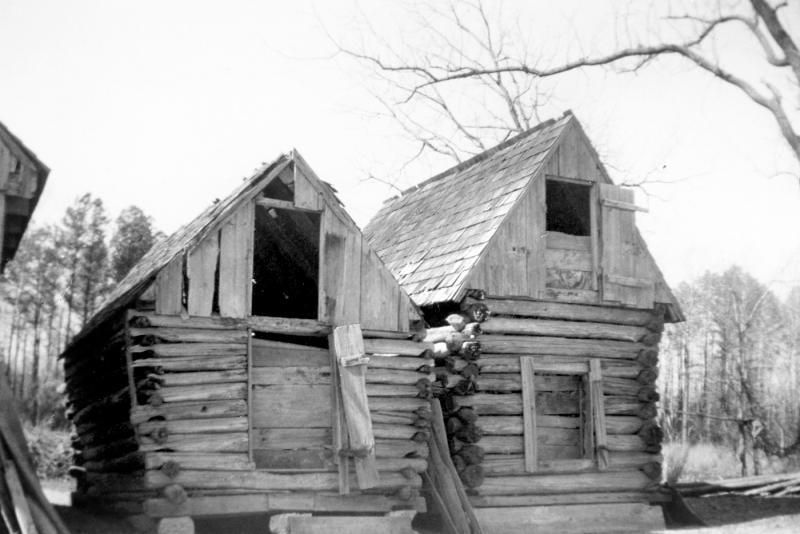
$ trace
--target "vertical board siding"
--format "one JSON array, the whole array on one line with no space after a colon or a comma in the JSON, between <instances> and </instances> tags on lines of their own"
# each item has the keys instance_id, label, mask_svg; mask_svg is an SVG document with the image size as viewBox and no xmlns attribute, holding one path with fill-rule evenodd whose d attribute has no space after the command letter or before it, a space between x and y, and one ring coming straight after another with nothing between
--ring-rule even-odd
<instances>
[{"instance_id":1,"label":"vertical board siding","mask_svg":"<svg viewBox=\"0 0 800 534\"><path fill-rule=\"evenodd\" d=\"M187 260L188 294L187 304L189 316L210 316L212 312L215 283L215 278L219 253L219 245L218 232L213 232L188 253Z\"/></svg>"},{"instance_id":2,"label":"vertical board siding","mask_svg":"<svg viewBox=\"0 0 800 534\"><path fill-rule=\"evenodd\" d=\"M364 241L362 241L361 268L361 276L360 323L363 329L388 330L392 331L398 329L400 311L401 293L399 286L391 274L380 261L376 253L370 250Z\"/></svg>"},{"instance_id":3,"label":"vertical board siding","mask_svg":"<svg viewBox=\"0 0 800 534\"><path fill-rule=\"evenodd\" d=\"M532 357L520 357L522 386L523 416L524 454L525 471L531 473L535 473L538 463L537 445L536 410L536 392L534 384L534 366Z\"/></svg>"},{"instance_id":4,"label":"vertical board siding","mask_svg":"<svg viewBox=\"0 0 800 534\"><path fill-rule=\"evenodd\" d=\"M248 297L251 293L250 285L252 256L252 244L254 205L251 201L244 204L223 224L220 239L220 254L219 299L220 315L228 317L244 317L249 314L250 302Z\"/></svg>"},{"instance_id":5,"label":"vertical board siding","mask_svg":"<svg viewBox=\"0 0 800 534\"><path fill-rule=\"evenodd\" d=\"M320 319L333 325L352 324L359 323L361 303L361 234L355 226L341 221L330 209L326 209L323 215L323 228L324 236L322 257L324 266L320 302Z\"/></svg>"},{"instance_id":6,"label":"vertical board siding","mask_svg":"<svg viewBox=\"0 0 800 534\"><path fill-rule=\"evenodd\" d=\"M313 210L321 210L321 202L317 189L313 186L311 182L295 164L294 169L294 205L299 208Z\"/></svg>"},{"instance_id":7,"label":"vertical board siding","mask_svg":"<svg viewBox=\"0 0 800 534\"><path fill-rule=\"evenodd\" d=\"M182 299L183 293L183 268L184 256L181 254L171 260L158 274L156 278L156 304L155 302L156 313L164 315L180 315L183 311Z\"/></svg>"}]
</instances>

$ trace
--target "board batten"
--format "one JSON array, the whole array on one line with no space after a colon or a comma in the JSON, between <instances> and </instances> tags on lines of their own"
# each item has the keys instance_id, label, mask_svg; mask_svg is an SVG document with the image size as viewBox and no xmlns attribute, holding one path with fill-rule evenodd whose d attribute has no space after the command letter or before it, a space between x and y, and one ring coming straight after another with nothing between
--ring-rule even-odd
<instances>
[{"instance_id":1,"label":"board batten","mask_svg":"<svg viewBox=\"0 0 800 534\"><path fill-rule=\"evenodd\" d=\"M187 254L188 295L187 300L188 314L194 316L210 316L212 312L216 270L219 254L219 237L217 232L213 232Z\"/></svg>"},{"instance_id":2,"label":"board batten","mask_svg":"<svg viewBox=\"0 0 800 534\"><path fill-rule=\"evenodd\" d=\"M220 235L219 290L219 299L220 315L228 317L244 317L249 314L250 306L252 267L252 246L254 218L254 205L251 201L242 205L222 226Z\"/></svg>"},{"instance_id":3,"label":"board batten","mask_svg":"<svg viewBox=\"0 0 800 534\"><path fill-rule=\"evenodd\" d=\"M322 220L323 243L322 252L323 274L320 295L319 319L334 325L355 324L360 322L359 318L361 305L361 235L356 226L344 223L326 206Z\"/></svg>"},{"instance_id":4,"label":"board batten","mask_svg":"<svg viewBox=\"0 0 800 534\"><path fill-rule=\"evenodd\" d=\"M402 295L398 284L389 271L383 266L376 253L370 250L366 242L362 239L361 264L361 276L360 323L363 329L388 330L393 331L397 329L399 321L400 307L398 303Z\"/></svg>"},{"instance_id":5,"label":"board batten","mask_svg":"<svg viewBox=\"0 0 800 534\"><path fill-rule=\"evenodd\" d=\"M155 283L156 287L155 310L157 314L166 315L180 315L183 311L182 299L183 293L183 270L184 254L179 254L168 263L157 275Z\"/></svg>"}]
</instances>

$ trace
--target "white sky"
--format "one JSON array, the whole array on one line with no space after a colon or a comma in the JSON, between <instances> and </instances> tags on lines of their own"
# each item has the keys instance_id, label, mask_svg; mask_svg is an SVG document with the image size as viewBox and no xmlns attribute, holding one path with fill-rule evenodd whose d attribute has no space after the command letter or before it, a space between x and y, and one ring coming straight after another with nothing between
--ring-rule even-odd
<instances>
[{"instance_id":1,"label":"white sky","mask_svg":"<svg viewBox=\"0 0 800 534\"><path fill-rule=\"evenodd\" d=\"M333 49L319 21L336 37L347 40L359 30L352 20L364 12L391 41L403 42L413 24L405 9L389 9L388 2L314 1L275 2L269 1L70 1L2 0L0 7L0 119L53 170L35 218L41 222L56 221L75 198L86 191L103 198L112 217L129 204L139 205L168 233L187 222L215 198L224 196L258 165L295 146L321 177L334 185L351 214L362 227L392 192L388 187L363 180L366 172L388 176L416 148L391 124L364 113L370 102L363 71L344 59L325 59ZM634 179L645 174L674 183L650 186L650 196L639 195L639 202L648 205L651 213L639 215L639 225L670 284L738 263L781 293L800 282L800 194L796 179L775 174L798 169L770 117L736 91L678 61L668 61L632 76L597 70L561 79L545 116L558 116L568 108L578 116L615 179ZM613 38L606 3L534 3L529 29L537 46L575 48L578 34L585 45ZM426 178L449 163L425 161L410 167L402 178L405 186ZM730 39L722 43L734 50L743 44Z\"/></svg>"}]
</instances>

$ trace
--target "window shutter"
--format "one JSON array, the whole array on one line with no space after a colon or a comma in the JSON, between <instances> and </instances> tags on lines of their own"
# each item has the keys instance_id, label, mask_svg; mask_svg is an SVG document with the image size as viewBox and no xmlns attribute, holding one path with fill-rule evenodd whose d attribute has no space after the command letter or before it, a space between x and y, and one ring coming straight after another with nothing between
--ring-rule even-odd
<instances>
[{"instance_id":1,"label":"window shutter","mask_svg":"<svg viewBox=\"0 0 800 534\"><path fill-rule=\"evenodd\" d=\"M602 300L617 302L627 306L649 309L653 307L655 286L652 272L647 263L647 253L643 248L637 234L634 215L636 211L644 211L634 204L634 195L632 190L609 184L599 184L599 198L601 206L601 236Z\"/></svg>"},{"instance_id":2,"label":"window shutter","mask_svg":"<svg viewBox=\"0 0 800 534\"><path fill-rule=\"evenodd\" d=\"M358 324L335 327L332 336L332 348L337 362L339 387L350 443L350 450L354 456L357 481L360 489L367 489L377 486L379 482L375 456L375 443L365 385L366 359L361 329Z\"/></svg>"}]
</instances>

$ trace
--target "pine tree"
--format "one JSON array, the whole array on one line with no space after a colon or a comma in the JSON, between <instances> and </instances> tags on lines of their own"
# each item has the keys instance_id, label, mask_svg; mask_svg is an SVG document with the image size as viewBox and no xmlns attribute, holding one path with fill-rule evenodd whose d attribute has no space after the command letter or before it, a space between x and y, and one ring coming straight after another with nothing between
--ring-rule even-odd
<instances>
[{"instance_id":1,"label":"pine tree","mask_svg":"<svg viewBox=\"0 0 800 534\"><path fill-rule=\"evenodd\" d=\"M111 240L111 270L114 281L119 283L133 267L161 236L160 232L154 231L152 218L148 216L137 206L130 206L122 211L116 220L116 230Z\"/></svg>"}]
</instances>

